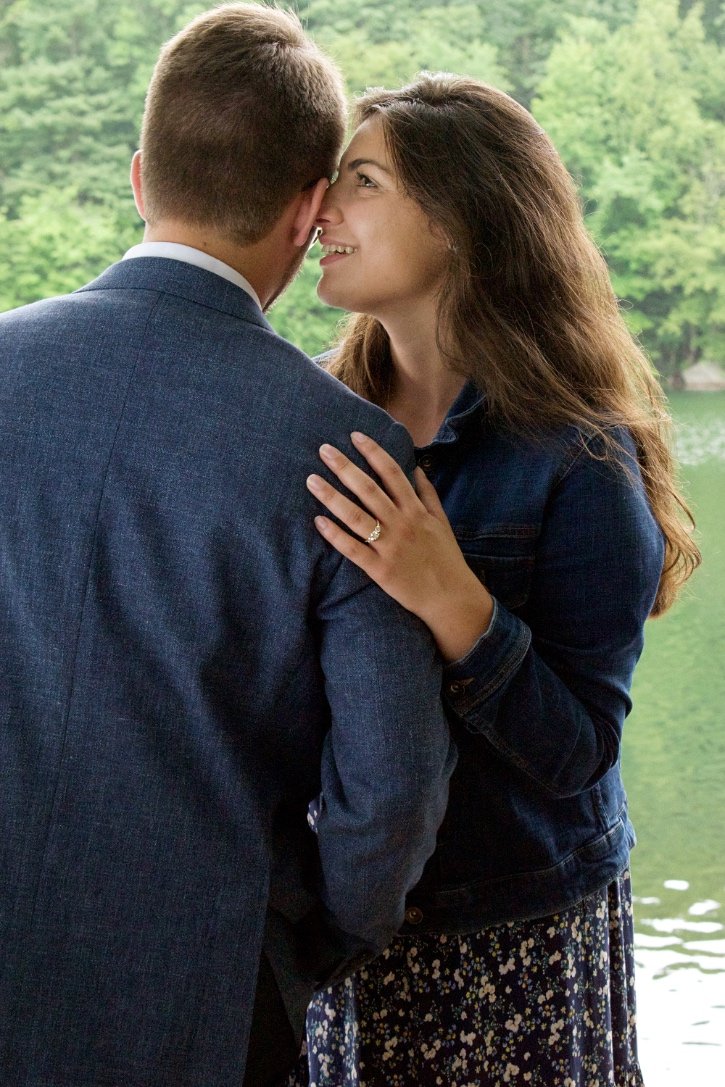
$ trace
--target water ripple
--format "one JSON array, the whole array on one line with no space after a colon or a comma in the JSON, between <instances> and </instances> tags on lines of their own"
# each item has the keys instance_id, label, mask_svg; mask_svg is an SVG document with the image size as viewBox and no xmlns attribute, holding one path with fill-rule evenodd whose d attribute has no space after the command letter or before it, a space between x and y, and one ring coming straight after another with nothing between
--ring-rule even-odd
<instances>
[{"instance_id":1,"label":"water ripple","mask_svg":"<svg viewBox=\"0 0 725 1087\"><path fill-rule=\"evenodd\" d=\"M697 424L679 419L676 425L675 448L677 459L682 466L689 467L715 461L725 462L725 417L700 420Z\"/></svg>"}]
</instances>

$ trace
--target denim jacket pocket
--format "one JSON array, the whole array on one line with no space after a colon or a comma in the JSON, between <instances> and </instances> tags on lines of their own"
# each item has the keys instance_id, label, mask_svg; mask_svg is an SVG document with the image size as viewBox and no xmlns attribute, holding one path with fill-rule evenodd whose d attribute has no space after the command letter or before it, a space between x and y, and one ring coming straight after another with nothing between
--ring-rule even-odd
<instances>
[{"instance_id":1,"label":"denim jacket pocket","mask_svg":"<svg viewBox=\"0 0 725 1087\"><path fill-rule=\"evenodd\" d=\"M539 530L538 525L523 525L501 524L487 527L485 531L472 531L464 526L454 526L455 535L468 564L490 593L507 608L514 609L522 607L528 599L535 562L535 548Z\"/></svg>"}]
</instances>

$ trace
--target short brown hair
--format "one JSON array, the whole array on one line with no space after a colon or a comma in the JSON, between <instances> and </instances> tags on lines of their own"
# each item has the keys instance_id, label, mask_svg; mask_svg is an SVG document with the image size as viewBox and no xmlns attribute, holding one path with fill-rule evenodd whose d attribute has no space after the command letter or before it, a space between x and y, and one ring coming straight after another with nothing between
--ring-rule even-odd
<instances>
[{"instance_id":1,"label":"short brown hair","mask_svg":"<svg viewBox=\"0 0 725 1087\"><path fill-rule=\"evenodd\" d=\"M306 36L295 14L259 4L228 3L199 15L162 48L148 89L141 136L143 190L146 216L149 224L167 217L213 228L243 245L264 238L297 192L335 170L344 133L345 103L342 80L336 66Z\"/></svg>"}]
</instances>

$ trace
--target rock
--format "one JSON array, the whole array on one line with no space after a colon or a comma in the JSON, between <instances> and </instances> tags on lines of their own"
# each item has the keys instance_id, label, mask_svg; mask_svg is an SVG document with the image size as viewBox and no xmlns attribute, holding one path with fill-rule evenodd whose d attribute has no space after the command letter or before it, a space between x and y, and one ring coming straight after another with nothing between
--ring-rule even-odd
<instances>
[{"instance_id":1,"label":"rock","mask_svg":"<svg viewBox=\"0 0 725 1087\"><path fill-rule=\"evenodd\" d=\"M682 387L689 391L725 391L725 371L717 362L701 361L682 372Z\"/></svg>"}]
</instances>

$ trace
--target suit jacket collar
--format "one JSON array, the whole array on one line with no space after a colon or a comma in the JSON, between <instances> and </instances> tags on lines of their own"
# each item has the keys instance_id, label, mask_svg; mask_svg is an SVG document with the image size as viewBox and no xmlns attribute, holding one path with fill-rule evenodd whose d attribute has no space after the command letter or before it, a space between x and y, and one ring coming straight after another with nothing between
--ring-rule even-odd
<instances>
[{"instance_id":1,"label":"suit jacket collar","mask_svg":"<svg viewBox=\"0 0 725 1087\"><path fill-rule=\"evenodd\" d=\"M246 291L212 272L177 260L155 257L142 257L118 262L110 266L97 278L77 291L77 293L99 290L146 290L170 294L196 304L208 307L244 320L250 321L266 329L273 330L259 308Z\"/></svg>"}]
</instances>

